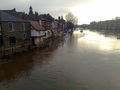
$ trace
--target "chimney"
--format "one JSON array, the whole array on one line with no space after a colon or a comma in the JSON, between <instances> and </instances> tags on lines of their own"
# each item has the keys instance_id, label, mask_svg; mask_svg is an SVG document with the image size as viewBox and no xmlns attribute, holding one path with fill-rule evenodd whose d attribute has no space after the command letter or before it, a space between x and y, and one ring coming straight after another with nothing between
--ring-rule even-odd
<instances>
[{"instance_id":1,"label":"chimney","mask_svg":"<svg viewBox=\"0 0 120 90\"><path fill-rule=\"evenodd\" d=\"M61 16L61 20L63 20L63 16Z\"/></svg>"},{"instance_id":2,"label":"chimney","mask_svg":"<svg viewBox=\"0 0 120 90\"><path fill-rule=\"evenodd\" d=\"M60 20L60 16L59 15L58 20Z\"/></svg>"},{"instance_id":3,"label":"chimney","mask_svg":"<svg viewBox=\"0 0 120 90\"><path fill-rule=\"evenodd\" d=\"M47 17L45 13L44 16L45 20Z\"/></svg>"},{"instance_id":4,"label":"chimney","mask_svg":"<svg viewBox=\"0 0 120 90\"><path fill-rule=\"evenodd\" d=\"M22 13L22 19L25 19L26 15L25 13Z\"/></svg>"},{"instance_id":5,"label":"chimney","mask_svg":"<svg viewBox=\"0 0 120 90\"><path fill-rule=\"evenodd\" d=\"M16 8L13 8L13 12L16 12Z\"/></svg>"},{"instance_id":6,"label":"chimney","mask_svg":"<svg viewBox=\"0 0 120 90\"><path fill-rule=\"evenodd\" d=\"M35 12L36 19L38 19L38 14L39 13Z\"/></svg>"}]
</instances>

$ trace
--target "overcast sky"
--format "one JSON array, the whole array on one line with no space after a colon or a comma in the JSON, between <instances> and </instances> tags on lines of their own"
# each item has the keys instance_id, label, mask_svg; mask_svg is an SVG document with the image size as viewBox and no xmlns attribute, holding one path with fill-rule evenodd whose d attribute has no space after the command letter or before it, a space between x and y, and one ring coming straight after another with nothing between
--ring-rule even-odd
<instances>
[{"instance_id":1,"label":"overcast sky","mask_svg":"<svg viewBox=\"0 0 120 90\"><path fill-rule=\"evenodd\" d=\"M57 16L63 16L61 15L65 16L68 12L72 12L77 18L78 16L79 22L79 24L88 24L92 21L109 20L117 16L120 16L120 4L119 6L120 1L118 0L0 0L0 8L1 10L10 9L16 8L17 11L23 11L27 13L29 12L29 6L31 5L33 8L33 12L37 11L40 14L49 13L55 18L59 17Z\"/></svg>"}]
</instances>

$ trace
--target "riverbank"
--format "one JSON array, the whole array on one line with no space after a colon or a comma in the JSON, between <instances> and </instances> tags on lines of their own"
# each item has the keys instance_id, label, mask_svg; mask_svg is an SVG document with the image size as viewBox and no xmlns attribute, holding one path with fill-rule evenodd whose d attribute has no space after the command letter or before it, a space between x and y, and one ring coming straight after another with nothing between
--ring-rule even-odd
<instances>
[{"instance_id":1,"label":"riverbank","mask_svg":"<svg viewBox=\"0 0 120 90\"><path fill-rule=\"evenodd\" d=\"M12 58L15 58L13 57L18 56L28 54L31 52L38 50L42 50L48 47L50 47L52 42L55 41L57 43L59 42L57 41L62 41L63 35L61 34L62 35L58 35L54 37L49 38L44 40L44 43L43 43L38 46L34 45L30 45L15 47L11 48L6 50L0 51L0 64L5 64L3 63L8 62L12 60Z\"/></svg>"}]
</instances>

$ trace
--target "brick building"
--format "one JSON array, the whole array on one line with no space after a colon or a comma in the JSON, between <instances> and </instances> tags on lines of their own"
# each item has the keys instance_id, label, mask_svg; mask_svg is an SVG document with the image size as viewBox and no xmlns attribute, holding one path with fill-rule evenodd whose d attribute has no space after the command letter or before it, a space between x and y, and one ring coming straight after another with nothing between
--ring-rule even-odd
<instances>
[{"instance_id":1,"label":"brick building","mask_svg":"<svg viewBox=\"0 0 120 90\"><path fill-rule=\"evenodd\" d=\"M1 11L0 12L0 28L1 26L0 31L1 31L0 38L0 42L5 49L18 46L31 44L30 28L30 23L27 21L16 17L8 13Z\"/></svg>"}]
</instances>

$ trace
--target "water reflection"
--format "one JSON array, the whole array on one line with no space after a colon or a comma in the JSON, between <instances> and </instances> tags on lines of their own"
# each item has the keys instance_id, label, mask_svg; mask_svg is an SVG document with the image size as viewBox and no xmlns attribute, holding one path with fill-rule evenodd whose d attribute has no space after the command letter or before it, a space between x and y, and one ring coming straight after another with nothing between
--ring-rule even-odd
<instances>
[{"instance_id":1,"label":"water reflection","mask_svg":"<svg viewBox=\"0 0 120 90\"><path fill-rule=\"evenodd\" d=\"M103 51L109 51L117 49L117 50L120 49L119 47L120 45L119 41L120 42L117 37L116 34L112 33L113 34L106 32L108 33L101 31L103 32L98 31L100 32L94 31L95 32L86 31L86 35L87 36L83 37L84 40L85 38L88 43L92 43L93 44L94 42L95 47L98 46L96 47Z\"/></svg>"},{"instance_id":2,"label":"water reflection","mask_svg":"<svg viewBox=\"0 0 120 90\"><path fill-rule=\"evenodd\" d=\"M15 57L14 60L8 63L4 64L0 66L0 89L11 90L119 90L120 88L120 77L119 79L120 73L120 59L119 61L120 55L120 42L114 34L110 34L105 32L85 30L81 33L80 34L80 30L75 30L77 31L74 31L73 35L67 35L63 38L54 39L53 41L49 43L49 47L48 47L44 49L32 52L28 54L22 55L24 56Z\"/></svg>"},{"instance_id":3,"label":"water reflection","mask_svg":"<svg viewBox=\"0 0 120 90\"><path fill-rule=\"evenodd\" d=\"M9 84L12 83L16 82L16 79L23 78L29 79L30 75L31 77L31 72L34 71L34 70L37 66L42 67L44 65L46 64L44 63L49 63L50 59L47 59L52 56L53 50L54 52L57 48L58 50L59 45L64 43L64 39L62 38L56 38L49 42L49 47L46 47L46 48L31 52L27 53L29 54L24 54L20 56L14 57L10 62L0 65L0 87L5 86L5 87L9 87Z\"/></svg>"},{"instance_id":4,"label":"water reflection","mask_svg":"<svg viewBox=\"0 0 120 90\"><path fill-rule=\"evenodd\" d=\"M11 82L14 82L15 79L21 77L25 77L23 76L29 77L30 74L32 70L32 68L34 65L34 60L32 59L32 55L27 55L23 56L14 58L14 60L8 63L1 65L0 66L0 82L2 82L2 84L0 86L7 84Z\"/></svg>"}]
</instances>

